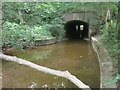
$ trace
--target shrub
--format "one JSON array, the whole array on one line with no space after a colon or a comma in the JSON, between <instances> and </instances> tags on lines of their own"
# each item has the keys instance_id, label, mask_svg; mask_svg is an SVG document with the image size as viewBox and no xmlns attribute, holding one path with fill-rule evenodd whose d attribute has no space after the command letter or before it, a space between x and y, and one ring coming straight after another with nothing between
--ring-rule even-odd
<instances>
[{"instance_id":1,"label":"shrub","mask_svg":"<svg viewBox=\"0 0 120 90\"><path fill-rule=\"evenodd\" d=\"M60 27L62 26L57 27L59 26L53 26L55 27L51 26L53 25L47 24L41 26L39 25L31 27L30 27L26 25L21 25L14 23L9 22L5 22L3 25L2 40L2 47L10 47L14 48L23 49L23 48L28 46L35 45L35 43L34 45L36 39L46 39L54 37L60 38L64 37L65 34L64 29L63 31Z\"/></svg>"},{"instance_id":2,"label":"shrub","mask_svg":"<svg viewBox=\"0 0 120 90\"><path fill-rule=\"evenodd\" d=\"M45 39L52 38L53 37L50 31L49 32L49 28L52 26L48 24L44 24L46 25L38 26L34 26L34 28L33 32L35 36L35 39Z\"/></svg>"},{"instance_id":3,"label":"shrub","mask_svg":"<svg viewBox=\"0 0 120 90\"><path fill-rule=\"evenodd\" d=\"M119 35L116 30L116 23L109 23L108 27L109 26L108 28L103 28L103 30L101 30L103 37L101 41L104 43L107 49L111 56L112 58L113 56L113 63L114 67L117 67L118 69L118 64L117 66L118 62L120 53L120 51L118 47L119 42L118 39Z\"/></svg>"},{"instance_id":4,"label":"shrub","mask_svg":"<svg viewBox=\"0 0 120 90\"><path fill-rule=\"evenodd\" d=\"M119 67L118 62L120 61L118 61L120 57L119 58L120 53L120 49L118 48L119 42L119 41L118 39L119 35L116 30L116 23L109 23L108 26L108 28L103 28L101 31L101 32L103 36L102 40L101 40L105 45L112 58L113 66L116 67L114 68L118 70L115 71L118 72L116 71L120 72L118 71L119 69L116 68L120 68ZM108 83L104 83L106 84L104 86L118 82L119 79L120 81L120 74L116 74L118 75L113 79L110 79Z\"/></svg>"},{"instance_id":5,"label":"shrub","mask_svg":"<svg viewBox=\"0 0 120 90\"><path fill-rule=\"evenodd\" d=\"M51 31L52 36L57 38L60 39L65 37L65 30L62 30L64 29L60 26L55 26L50 28L50 33Z\"/></svg>"},{"instance_id":6,"label":"shrub","mask_svg":"<svg viewBox=\"0 0 120 90\"><path fill-rule=\"evenodd\" d=\"M17 48L21 49L29 45L32 45L34 43L34 39L32 34L31 33L31 28L30 28L27 26L21 26L15 23L5 22L3 25L2 40L2 46L5 47L10 47Z\"/></svg>"}]
</instances>

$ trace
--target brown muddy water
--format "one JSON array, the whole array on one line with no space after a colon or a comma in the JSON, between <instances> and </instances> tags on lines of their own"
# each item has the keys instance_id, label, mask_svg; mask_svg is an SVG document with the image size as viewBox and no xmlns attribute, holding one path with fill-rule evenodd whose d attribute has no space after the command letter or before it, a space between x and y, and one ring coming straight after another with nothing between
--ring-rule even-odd
<instances>
[{"instance_id":1,"label":"brown muddy water","mask_svg":"<svg viewBox=\"0 0 120 90\"><path fill-rule=\"evenodd\" d=\"M100 75L99 64L96 56L92 49L91 45L88 41L80 40L76 40L70 41L72 40L68 40L56 44L45 46L40 46L32 48L26 49L26 53L23 54L16 50L11 50L4 52L5 54L12 55L16 56L23 59L29 60L37 64L54 69L59 70L67 70L72 74L74 75L83 82L88 85L92 88L98 88L100 84ZM40 72L36 70L30 68L23 65L19 65L15 63L11 62L4 61L3 64L3 88L27 88L33 84L33 82L36 83L35 89L36 88L42 88L46 86L50 88L76 88L76 86L68 80L64 78L59 77L47 74L43 73L45 72Z\"/></svg>"}]
</instances>

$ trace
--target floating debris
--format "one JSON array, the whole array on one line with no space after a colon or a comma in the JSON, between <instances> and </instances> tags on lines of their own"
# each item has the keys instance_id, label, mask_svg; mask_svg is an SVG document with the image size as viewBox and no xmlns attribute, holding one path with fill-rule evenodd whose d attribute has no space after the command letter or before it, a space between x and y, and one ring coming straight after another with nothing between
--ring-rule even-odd
<instances>
[{"instance_id":1,"label":"floating debris","mask_svg":"<svg viewBox=\"0 0 120 90\"><path fill-rule=\"evenodd\" d=\"M52 84L56 86L58 84L54 83Z\"/></svg>"},{"instance_id":2,"label":"floating debris","mask_svg":"<svg viewBox=\"0 0 120 90\"><path fill-rule=\"evenodd\" d=\"M84 56L79 56L82 57Z\"/></svg>"},{"instance_id":3,"label":"floating debris","mask_svg":"<svg viewBox=\"0 0 120 90\"><path fill-rule=\"evenodd\" d=\"M49 86L45 85L43 86L46 88Z\"/></svg>"},{"instance_id":4,"label":"floating debris","mask_svg":"<svg viewBox=\"0 0 120 90\"><path fill-rule=\"evenodd\" d=\"M56 85L59 87L60 85L61 84Z\"/></svg>"},{"instance_id":5,"label":"floating debris","mask_svg":"<svg viewBox=\"0 0 120 90\"><path fill-rule=\"evenodd\" d=\"M63 82L62 81L61 86L63 86L65 89L65 86Z\"/></svg>"},{"instance_id":6,"label":"floating debris","mask_svg":"<svg viewBox=\"0 0 120 90\"><path fill-rule=\"evenodd\" d=\"M57 65L54 66L57 67Z\"/></svg>"},{"instance_id":7,"label":"floating debris","mask_svg":"<svg viewBox=\"0 0 120 90\"><path fill-rule=\"evenodd\" d=\"M37 85L34 81L31 86L27 87L30 88L35 88L36 84Z\"/></svg>"},{"instance_id":8,"label":"floating debris","mask_svg":"<svg viewBox=\"0 0 120 90\"><path fill-rule=\"evenodd\" d=\"M54 79L58 79L58 77L54 77Z\"/></svg>"},{"instance_id":9,"label":"floating debris","mask_svg":"<svg viewBox=\"0 0 120 90\"><path fill-rule=\"evenodd\" d=\"M41 87L43 88L48 88L48 85L46 84Z\"/></svg>"},{"instance_id":10,"label":"floating debris","mask_svg":"<svg viewBox=\"0 0 120 90\"><path fill-rule=\"evenodd\" d=\"M84 38L84 40L89 41L89 38Z\"/></svg>"},{"instance_id":11,"label":"floating debris","mask_svg":"<svg viewBox=\"0 0 120 90\"><path fill-rule=\"evenodd\" d=\"M84 66L83 68L85 69L87 67Z\"/></svg>"}]
</instances>

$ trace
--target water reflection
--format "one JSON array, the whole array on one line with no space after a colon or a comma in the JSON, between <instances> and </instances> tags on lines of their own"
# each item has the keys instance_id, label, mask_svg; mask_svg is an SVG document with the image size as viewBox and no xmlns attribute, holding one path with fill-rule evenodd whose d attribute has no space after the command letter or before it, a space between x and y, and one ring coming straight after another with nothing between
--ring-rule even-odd
<instances>
[{"instance_id":1,"label":"water reflection","mask_svg":"<svg viewBox=\"0 0 120 90\"><path fill-rule=\"evenodd\" d=\"M15 50L12 50L5 52L7 54L16 55L16 56L24 59L29 60L37 64L45 66L53 69L60 70L68 70L71 74L75 75L75 76L86 84L90 85L89 86L94 88L99 87L99 67L97 59L93 52L89 43L89 42L81 40L76 40L72 41L68 40L69 41L64 41L56 44L45 46L41 46L30 49L26 49L26 53L25 54L21 54L21 53ZM36 87L41 88L45 87L52 88L75 88L76 86L68 80L63 78L47 74L38 71L27 67L22 65L14 64L16 63L6 62L4 60L3 65L3 75L4 73L3 80L3 87L7 88L9 87L14 88L12 87L21 88L21 87L25 88L31 85L33 82L37 84Z\"/></svg>"}]
</instances>

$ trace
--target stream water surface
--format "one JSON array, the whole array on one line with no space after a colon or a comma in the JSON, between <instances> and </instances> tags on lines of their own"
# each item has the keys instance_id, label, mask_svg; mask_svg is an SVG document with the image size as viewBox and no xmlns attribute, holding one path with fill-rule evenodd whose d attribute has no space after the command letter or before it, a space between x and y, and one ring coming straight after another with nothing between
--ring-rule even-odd
<instances>
[{"instance_id":1,"label":"stream water surface","mask_svg":"<svg viewBox=\"0 0 120 90\"><path fill-rule=\"evenodd\" d=\"M4 52L5 54L19 57L20 58L28 60L37 64L40 65L50 68L63 71L65 70L69 71L72 75L74 75L83 82L93 88L97 88L99 87L100 79L100 75L99 64L96 56L92 49L91 45L88 41L80 40L66 40L68 41L63 41L59 43L45 46L39 46L32 48L25 49L26 53L21 53L20 51L16 50L9 50ZM52 75L47 74L43 72L40 72L34 69L27 67L23 65L19 65L15 63L11 62L3 61L3 88L26 88L32 85L33 82L37 83L36 84L35 88L42 88L46 86L50 88L76 88L76 86L68 80L64 78L59 77Z\"/></svg>"}]
</instances>

